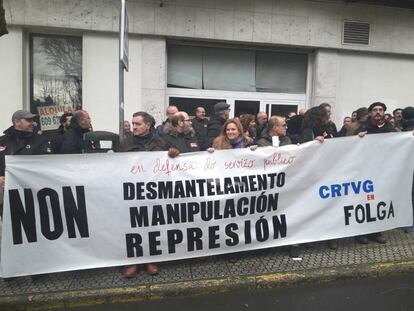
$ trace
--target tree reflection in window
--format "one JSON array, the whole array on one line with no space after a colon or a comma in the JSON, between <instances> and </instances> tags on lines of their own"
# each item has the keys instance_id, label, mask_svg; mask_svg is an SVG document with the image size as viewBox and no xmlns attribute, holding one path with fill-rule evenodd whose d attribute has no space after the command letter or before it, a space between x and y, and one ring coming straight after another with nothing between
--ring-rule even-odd
<instances>
[{"instance_id":1,"label":"tree reflection in window","mask_svg":"<svg viewBox=\"0 0 414 311\"><path fill-rule=\"evenodd\" d=\"M31 110L38 114L38 107L51 106L63 106L65 110L76 110L82 108L82 38L78 37L61 37L45 35L31 35L31 66L32 70L31 81L32 81L31 88Z\"/></svg>"}]
</instances>

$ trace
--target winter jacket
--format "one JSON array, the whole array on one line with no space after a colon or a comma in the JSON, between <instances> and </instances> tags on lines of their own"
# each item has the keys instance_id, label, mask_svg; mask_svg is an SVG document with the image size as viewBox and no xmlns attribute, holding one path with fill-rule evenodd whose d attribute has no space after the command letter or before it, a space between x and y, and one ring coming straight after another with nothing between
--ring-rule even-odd
<instances>
[{"instance_id":1,"label":"winter jacket","mask_svg":"<svg viewBox=\"0 0 414 311\"><path fill-rule=\"evenodd\" d=\"M145 136L132 136L125 139L121 142L119 147L117 151L122 152L129 152L136 151L134 152L149 151L167 151L167 145L163 139L155 135L154 131Z\"/></svg>"},{"instance_id":2,"label":"winter jacket","mask_svg":"<svg viewBox=\"0 0 414 311\"><path fill-rule=\"evenodd\" d=\"M259 147L271 146L273 145L272 138L267 133L261 137L256 143ZM292 143L291 139L287 136L281 136L283 137L279 137L279 146L283 146L287 145L292 144Z\"/></svg>"},{"instance_id":3,"label":"winter jacket","mask_svg":"<svg viewBox=\"0 0 414 311\"><path fill-rule=\"evenodd\" d=\"M71 127L66 131L63 135L61 146L59 153L62 154L79 154L85 152L86 144L84 138L84 134L88 133L90 129L82 129L77 123L72 123Z\"/></svg>"},{"instance_id":4,"label":"winter jacket","mask_svg":"<svg viewBox=\"0 0 414 311\"><path fill-rule=\"evenodd\" d=\"M396 132L396 131L393 127L393 126L388 123L386 123L381 127L379 127L371 122L368 122L359 132L367 131L367 134L374 134L383 133Z\"/></svg>"},{"instance_id":5,"label":"winter jacket","mask_svg":"<svg viewBox=\"0 0 414 311\"><path fill-rule=\"evenodd\" d=\"M12 126L4 131L4 135L0 137L0 176L4 176L5 172L5 155L33 155L48 154L52 153L51 143L43 136L33 132L25 132L17 130Z\"/></svg>"},{"instance_id":6,"label":"winter jacket","mask_svg":"<svg viewBox=\"0 0 414 311\"><path fill-rule=\"evenodd\" d=\"M195 132L195 136L197 137L199 143L200 149L200 150L204 150L206 149L205 145L206 143L207 133L208 119L205 119L193 118L191 122L192 122L192 126Z\"/></svg>"},{"instance_id":7,"label":"winter jacket","mask_svg":"<svg viewBox=\"0 0 414 311\"><path fill-rule=\"evenodd\" d=\"M178 149L182 153L186 153L191 152L200 151L198 140L194 133L193 128L187 133L178 133L176 129L172 126L167 126L164 130L165 134L163 138L166 142L167 148L174 148Z\"/></svg>"},{"instance_id":8,"label":"winter jacket","mask_svg":"<svg viewBox=\"0 0 414 311\"><path fill-rule=\"evenodd\" d=\"M226 121L227 120L223 118L218 116L213 116L208 123L207 130L206 147L210 147L212 145L213 141L220 133L222 127Z\"/></svg>"}]
</instances>

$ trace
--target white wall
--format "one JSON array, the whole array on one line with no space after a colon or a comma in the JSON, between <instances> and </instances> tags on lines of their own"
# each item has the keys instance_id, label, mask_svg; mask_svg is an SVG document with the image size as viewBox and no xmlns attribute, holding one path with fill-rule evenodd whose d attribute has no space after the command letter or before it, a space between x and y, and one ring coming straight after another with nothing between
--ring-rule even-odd
<instances>
[{"instance_id":1,"label":"white wall","mask_svg":"<svg viewBox=\"0 0 414 311\"><path fill-rule=\"evenodd\" d=\"M350 1L314 0L147 0L129 0L128 5L130 33L174 37L237 41L235 42L266 43L282 45L318 47L353 50L362 50L414 54L414 12L410 10L357 3ZM7 22L12 25L38 26L113 32L118 32L119 0L65 0L10 0L4 2ZM371 23L371 31L370 46L342 45L342 34L343 20L353 20Z\"/></svg>"},{"instance_id":2,"label":"white wall","mask_svg":"<svg viewBox=\"0 0 414 311\"><path fill-rule=\"evenodd\" d=\"M323 102L329 102L333 108L332 118L339 129L342 125L343 117L351 115L354 110L361 107L367 107L375 101L382 101L388 106L387 112L392 113L392 110L399 107L414 106L414 94L412 84L414 77L414 56L410 56L374 53L319 49L315 51L315 56L311 106L316 106Z\"/></svg>"},{"instance_id":3,"label":"white wall","mask_svg":"<svg viewBox=\"0 0 414 311\"><path fill-rule=\"evenodd\" d=\"M11 125L11 117L14 111L23 108L23 51L22 42L23 44L23 36L22 29L9 27L9 34L0 37L0 108L0 134Z\"/></svg>"},{"instance_id":4,"label":"white wall","mask_svg":"<svg viewBox=\"0 0 414 311\"><path fill-rule=\"evenodd\" d=\"M83 108L89 112L91 116L93 126L95 130L103 130L118 133L118 118L119 114L118 105L119 100L118 85L118 61L119 57L118 46L118 39L116 35L108 34L86 33L83 37ZM141 38L130 38L130 70L125 75L125 112L124 110L125 119L130 121L132 113L141 109Z\"/></svg>"},{"instance_id":5,"label":"white wall","mask_svg":"<svg viewBox=\"0 0 414 311\"><path fill-rule=\"evenodd\" d=\"M414 94L413 90L414 72L414 57L410 56L399 56L354 52L347 52L341 51L338 55L338 70L336 110L335 113L337 119L351 114L353 110L363 106L367 107L372 103L376 101L381 101L387 104L387 112L392 113L392 110L398 107L414 106Z\"/></svg>"}]
</instances>

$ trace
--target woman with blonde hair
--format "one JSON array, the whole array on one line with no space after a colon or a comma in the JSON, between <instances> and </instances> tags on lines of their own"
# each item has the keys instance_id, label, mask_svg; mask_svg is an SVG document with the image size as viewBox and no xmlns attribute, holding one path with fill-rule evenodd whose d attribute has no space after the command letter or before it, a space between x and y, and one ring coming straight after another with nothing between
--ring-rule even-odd
<instances>
[{"instance_id":1,"label":"woman with blonde hair","mask_svg":"<svg viewBox=\"0 0 414 311\"><path fill-rule=\"evenodd\" d=\"M214 139L212 147L219 150L226 149L231 149L244 148L250 146L252 142L252 140L244 134L243 128L238 118L233 119L229 119L226 121L221 129L219 136Z\"/></svg>"},{"instance_id":2,"label":"woman with blonde hair","mask_svg":"<svg viewBox=\"0 0 414 311\"><path fill-rule=\"evenodd\" d=\"M207 149L208 152L213 153L216 149L220 150L227 149L235 149L249 147L253 151L257 149L257 145L252 145L253 140L247 137L244 133L243 128L239 119L235 118L233 119L228 119L221 128L219 136L214 139L212 147ZM240 255L231 253L223 256L225 258L227 258L230 263L235 263L238 259Z\"/></svg>"}]
</instances>

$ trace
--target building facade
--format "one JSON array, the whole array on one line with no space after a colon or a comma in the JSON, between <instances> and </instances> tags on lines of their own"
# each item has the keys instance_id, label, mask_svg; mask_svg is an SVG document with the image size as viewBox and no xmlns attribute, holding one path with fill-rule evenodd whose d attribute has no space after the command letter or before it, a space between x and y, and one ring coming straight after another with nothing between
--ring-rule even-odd
<instances>
[{"instance_id":1,"label":"building facade","mask_svg":"<svg viewBox=\"0 0 414 311\"><path fill-rule=\"evenodd\" d=\"M281 114L326 102L333 106L333 118L339 127L344 116L350 115L353 110L379 100L385 102L391 109L413 105L414 99L411 83L414 79L414 11L410 9L333 0L131 0L127 2L129 21L129 70L125 76L125 119L130 120L133 112L143 110L153 114L158 122L164 120L167 104L175 104L192 115L195 106L204 105L209 112L216 101L225 100L230 104L234 115L244 112L267 111L271 114ZM4 0L6 18L10 34L0 37L0 96L1 107L0 122L3 130L9 126L11 114L18 109L25 108L37 113L45 107L82 107L91 114L95 130L118 131L118 72L119 46L118 39L120 0ZM51 124L44 123L45 130Z\"/></svg>"}]
</instances>

